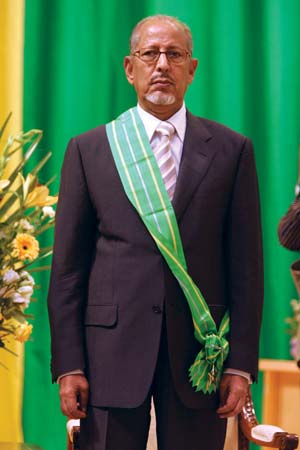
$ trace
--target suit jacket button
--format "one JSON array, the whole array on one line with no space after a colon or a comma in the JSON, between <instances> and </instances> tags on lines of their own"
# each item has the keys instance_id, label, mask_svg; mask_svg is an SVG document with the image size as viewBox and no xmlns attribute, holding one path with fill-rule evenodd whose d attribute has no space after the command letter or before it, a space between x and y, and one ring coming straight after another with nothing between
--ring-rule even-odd
<instances>
[{"instance_id":1,"label":"suit jacket button","mask_svg":"<svg viewBox=\"0 0 300 450\"><path fill-rule=\"evenodd\" d=\"M152 311L156 314L161 314L162 312L162 310L160 306L158 305L153 305L152 307Z\"/></svg>"}]
</instances>

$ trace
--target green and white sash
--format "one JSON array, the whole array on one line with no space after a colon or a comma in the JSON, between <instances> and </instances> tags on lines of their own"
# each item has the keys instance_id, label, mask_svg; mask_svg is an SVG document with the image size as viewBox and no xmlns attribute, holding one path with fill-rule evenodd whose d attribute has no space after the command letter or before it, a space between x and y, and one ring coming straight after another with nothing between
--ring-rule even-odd
<instances>
[{"instance_id":1,"label":"green and white sash","mask_svg":"<svg viewBox=\"0 0 300 450\"><path fill-rule=\"evenodd\" d=\"M229 315L226 311L218 330L203 296L198 288L188 273L183 247L174 210L164 185L158 165L142 122L136 108L132 108L110 123L106 125L106 131L115 163L125 191L130 201L136 209L182 289L188 302L193 320L195 337L203 346L189 370L190 380L195 390L210 393L216 390L219 384L225 360L229 351L229 344L225 337L229 329Z\"/></svg>"}]
</instances>

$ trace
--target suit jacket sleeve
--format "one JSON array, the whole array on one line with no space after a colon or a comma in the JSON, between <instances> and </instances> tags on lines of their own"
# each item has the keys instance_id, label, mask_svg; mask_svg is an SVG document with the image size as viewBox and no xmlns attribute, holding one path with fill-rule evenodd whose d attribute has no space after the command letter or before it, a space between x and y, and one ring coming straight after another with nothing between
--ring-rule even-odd
<instances>
[{"instance_id":1,"label":"suit jacket sleeve","mask_svg":"<svg viewBox=\"0 0 300 450\"><path fill-rule=\"evenodd\" d=\"M229 291L231 324L230 335L230 353L225 366L251 373L253 379L257 380L258 366L259 337L261 322L263 295L263 266L262 243L258 186L252 143L246 138L240 157L237 169L227 220L225 243L226 243L228 292Z\"/></svg>"},{"instance_id":2,"label":"suit jacket sleeve","mask_svg":"<svg viewBox=\"0 0 300 450\"><path fill-rule=\"evenodd\" d=\"M51 363L53 380L56 380L59 375L77 369L85 369L84 351L83 326L83 316L89 272L95 243L95 234L96 226L95 213L90 200L81 160L81 156L76 139L72 139L69 144L64 160L61 177L61 184L56 216L55 237L50 286L48 297L48 305L51 333L51 345L52 359Z\"/></svg>"}]
</instances>

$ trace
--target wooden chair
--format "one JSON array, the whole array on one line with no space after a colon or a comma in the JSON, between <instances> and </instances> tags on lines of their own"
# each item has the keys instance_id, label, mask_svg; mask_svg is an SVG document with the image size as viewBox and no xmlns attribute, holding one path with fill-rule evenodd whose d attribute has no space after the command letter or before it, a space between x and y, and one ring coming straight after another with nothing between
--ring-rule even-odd
<instances>
[{"instance_id":1,"label":"wooden chair","mask_svg":"<svg viewBox=\"0 0 300 450\"><path fill-rule=\"evenodd\" d=\"M297 448L299 440L298 435L289 433L277 427L270 425L259 425L256 417L253 403L250 391L243 409L238 418L238 450L248 450L250 441L261 446L273 448L281 450L293 450Z\"/></svg>"},{"instance_id":2,"label":"wooden chair","mask_svg":"<svg viewBox=\"0 0 300 450\"><path fill-rule=\"evenodd\" d=\"M299 439L298 435L289 433L277 427L270 425L259 425L255 413L250 391L244 407L238 418L238 442L235 446L237 450L249 450L249 443L252 442L258 445L272 448L280 450L294 450L297 448ZM73 420L69 420L67 424L68 434L68 450L80 450L79 443L79 436L80 430L79 421ZM227 448L232 449L227 443Z\"/></svg>"},{"instance_id":3,"label":"wooden chair","mask_svg":"<svg viewBox=\"0 0 300 450\"><path fill-rule=\"evenodd\" d=\"M67 423L67 450L80 450L79 443L80 426L80 422L79 420L69 419Z\"/></svg>"}]
</instances>

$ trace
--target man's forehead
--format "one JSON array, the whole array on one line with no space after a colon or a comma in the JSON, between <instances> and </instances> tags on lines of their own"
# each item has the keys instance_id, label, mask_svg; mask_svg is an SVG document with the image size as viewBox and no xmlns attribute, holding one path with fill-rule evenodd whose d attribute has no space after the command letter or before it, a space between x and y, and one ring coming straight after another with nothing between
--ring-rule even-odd
<instances>
[{"instance_id":1,"label":"man's forehead","mask_svg":"<svg viewBox=\"0 0 300 450\"><path fill-rule=\"evenodd\" d=\"M175 45L177 44L181 44L185 45L187 40L184 31L174 24L169 22L161 21L157 20L153 20L143 24L140 30L140 36L139 43L147 42L152 43L156 42L163 44L171 44Z\"/></svg>"}]
</instances>

